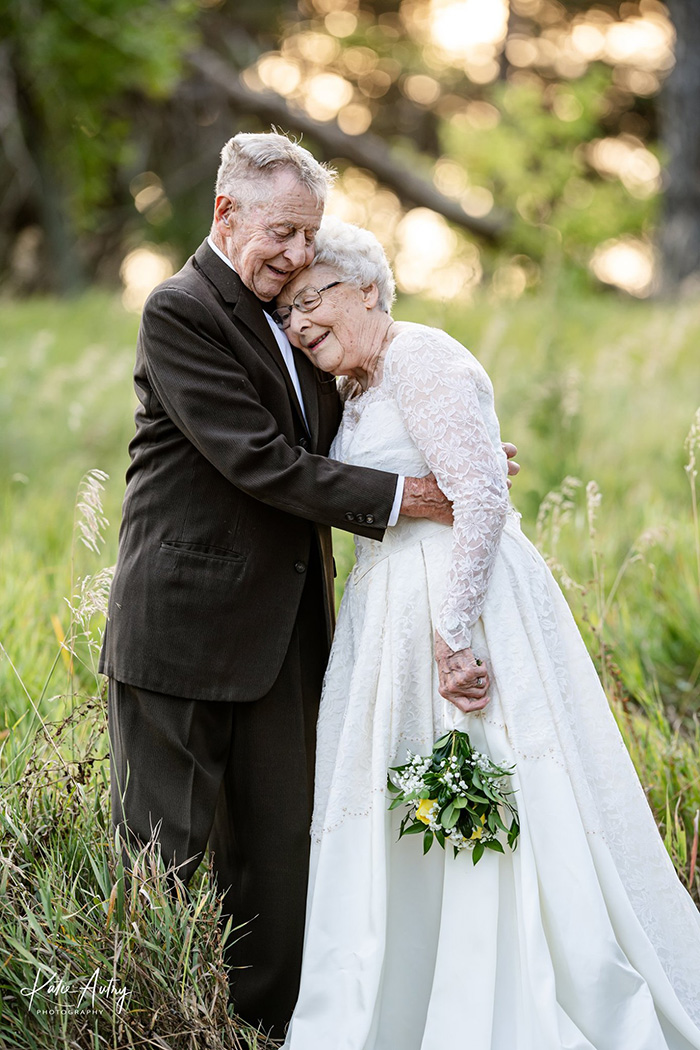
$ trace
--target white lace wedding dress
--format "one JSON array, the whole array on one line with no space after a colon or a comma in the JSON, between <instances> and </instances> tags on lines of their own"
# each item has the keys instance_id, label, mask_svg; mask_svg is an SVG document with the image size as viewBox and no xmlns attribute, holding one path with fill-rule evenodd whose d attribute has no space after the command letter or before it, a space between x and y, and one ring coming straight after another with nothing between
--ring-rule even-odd
<instances>
[{"instance_id":1,"label":"white lace wedding dress","mask_svg":"<svg viewBox=\"0 0 700 1050\"><path fill-rule=\"evenodd\" d=\"M445 333L406 323L389 346L380 383L346 402L344 418L331 453L338 459L415 476L432 470L454 505L454 529L422 520L402 520L380 542L357 538L355 566L348 580L324 688L319 725L316 792L306 936L300 996L284 1046L291 1050L700 1050L700 916L674 873L599 682L565 600L539 554L523 535L507 494L505 464L489 378L474 357ZM437 737L456 725L498 763L514 763L521 834L517 850L504 856L488 852L475 867L469 854L433 849L423 857L421 836L396 840L400 815L388 813L387 768L405 761L407 748L428 755ZM435 626L454 649L471 646L490 668L492 702L482 714L463 715L439 696L432 646Z\"/></svg>"}]
</instances>

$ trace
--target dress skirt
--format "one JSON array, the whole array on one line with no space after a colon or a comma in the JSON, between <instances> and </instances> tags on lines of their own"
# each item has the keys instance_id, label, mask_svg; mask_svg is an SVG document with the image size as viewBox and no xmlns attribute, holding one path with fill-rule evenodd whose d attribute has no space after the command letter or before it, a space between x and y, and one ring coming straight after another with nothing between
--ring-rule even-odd
<instances>
[{"instance_id":1,"label":"dress skirt","mask_svg":"<svg viewBox=\"0 0 700 1050\"><path fill-rule=\"evenodd\" d=\"M347 584L324 688L319 725L311 865L301 990L284 1049L293 1050L700 1050L700 916L674 872L592 663L563 596L540 555L521 532L517 515L511 510L501 540L481 618L474 627L472 648L492 675L491 702L484 712L464 715L439 695L432 640L451 559L453 530L424 520L402 521L380 543L358 538L356 564ZM522 830L516 849L501 855L487 851L476 866L468 850L456 856L436 845L424 857L421 835L397 840L401 812L388 810L387 769L404 762L408 751L429 755L435 740L453 726L469 733L473 744L499 764L514 765L513 785Z\"/></svg>"}]
</instances>

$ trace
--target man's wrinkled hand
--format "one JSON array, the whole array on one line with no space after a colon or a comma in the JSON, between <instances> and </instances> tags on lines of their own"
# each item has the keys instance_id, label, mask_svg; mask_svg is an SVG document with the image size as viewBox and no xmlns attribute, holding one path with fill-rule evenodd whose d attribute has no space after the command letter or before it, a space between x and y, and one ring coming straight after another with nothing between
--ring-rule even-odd
<instances>
[{"instance_id":1,"label":"man's wrinkled hand","mask_svg":"<svg viewBox=\"0 0 700 1050\"><path fill-rule=\"evenodd\" d=\"M505 441L502 446L507 458L508 477L507 482L508 487L510 490L512 483L510 478L517 476L521 468L514 458L517 454L517 447L513 444Z\"/></svg>"},{"instance_id":2,"label":"man's wrinkled hand","mask_svg":"<svg viewBox=\"0 0 700 1050\"><path fill-rule=\"evenodd\" d=\"M421 478L405 477L400 514L414 518L428 518L439 523L449 525L453 524L452 504L440 489L433 473Z\"/></svg>"},{"instance_id":3,"label":"man's wrinkled hand","mask_svg":"<svg viewBox=\"0 0 700 1050\"><path fill-rule=\"evenodd\" d=\"M464 712L483 710L489 702L488 690L490 685L489 675L483 662L477 660L470 649L456 651L452 650L436 630L435 635L435 657L438 669L440 694Z\"/></svg>"}]
</instances>

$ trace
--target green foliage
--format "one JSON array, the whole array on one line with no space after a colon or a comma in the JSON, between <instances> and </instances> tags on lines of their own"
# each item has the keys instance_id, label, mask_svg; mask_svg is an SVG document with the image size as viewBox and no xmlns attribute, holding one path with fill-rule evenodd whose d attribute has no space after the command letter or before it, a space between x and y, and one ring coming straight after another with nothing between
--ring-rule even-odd
<instances>
[{"instance_id":1,"label":"green foliage","mask_svg":"<svg viewBox=\"0 0 700 1050\"><path fill-rule=\"evenodd\" d=\"M655 217L656 197L641 200L631 195L618 179L603 179L586 160L584 145L605 136L604 119L608 109L606 97L611 87L611 71L598 65L577 81L546 87L535 79L499 83L489 93L489 101L499 114L495 126L477 127L460 118L442 122L441 139L446 156L463 166L473 186L485 187L492 192L498 208L511 214L514 220L500 249L524 255L546 269L548 278L566 261L588 284L587 264L592 249L606 239L629 233L641 234ZM554 109L557 96L569 99L580 113L574 120L563 120Z\"/></svg>"},{"instance_id":2,"label":"green foliage","mask_svg":"<svg viewBox=\"0 0 700 1050\"><path fill-rule=\"evenodd\" d=\"M20 89L25 137L39 153L40 167L63 187L75 225L81 229L94 229L102 217L100 209L109 200L115 170L128 166L134 151L133 133L138 116L137 98L163 99L171 93L181 75L184 52L196 42L194 23L199 10L196 0L10 0L5 8L4 35Z\"/></svg>"}]
</instances>

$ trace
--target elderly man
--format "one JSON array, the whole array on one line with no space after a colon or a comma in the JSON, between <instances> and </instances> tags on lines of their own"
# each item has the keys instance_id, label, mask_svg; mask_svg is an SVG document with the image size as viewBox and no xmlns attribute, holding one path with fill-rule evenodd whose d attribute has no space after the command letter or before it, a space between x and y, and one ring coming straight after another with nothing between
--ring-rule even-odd
<instances>
[{"instance_id":1,"label":"elderly man","mask_svg":"<svg viewBox=\"0 0 700 1050\"><path fill-rule=\"evenodd\" d=\"M290 1017L297 993L303 933L316 716L332 625L331 526L379 539L400 513L444 519L450 510L431 479L403 479L378 471L339 464L326 458L341 412L335 388L291 347L266 312L266 306L311 259L331 176L305 149L278 134L236 135L222 150L211 234L180 272L154 290L144 308L138 343L134 382L139 399L101 670L108 676L114 822L140 843L157 837L165 860L189 879L210 844L227 914L244 926L231 950L234 1004L242 1017L279 1035ZM478 668L468 667L457 674L453 687L479 697Z\"/></svg>"}]
</instances>

